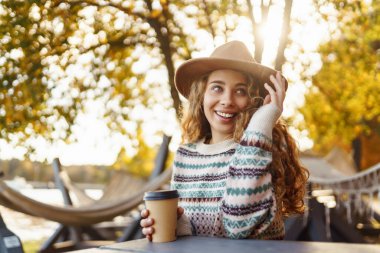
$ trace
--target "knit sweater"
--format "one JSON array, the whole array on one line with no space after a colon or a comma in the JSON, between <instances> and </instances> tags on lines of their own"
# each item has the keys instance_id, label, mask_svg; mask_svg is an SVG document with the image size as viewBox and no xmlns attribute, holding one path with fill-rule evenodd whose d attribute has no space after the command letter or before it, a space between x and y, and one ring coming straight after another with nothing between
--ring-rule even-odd
<instances>
[{"instance_id":1,"label":"knit sweater","mask_svg":"<svg viewBox=\"0 0 380 253\"><path fill-rule=\"evenodd\" d=\"M173 175L171 187L178 190L180 197L179 206L183 207L185 212L179 223L179 230L185 230L180 226L191 227L193 235L224 237L237 239L244 238L267 239L284 239L284 224L281 216L276 209L276 200L272 183L272 178L268 168L272 160L272 155L270 151L271 137L263 134L264 131L257 131L252 129L261 129L249 126L238 144L231 139L215 144L204 144L204 140L191 144L182 145L177 150L173 167Z\"/></svg>"}]
</instances>

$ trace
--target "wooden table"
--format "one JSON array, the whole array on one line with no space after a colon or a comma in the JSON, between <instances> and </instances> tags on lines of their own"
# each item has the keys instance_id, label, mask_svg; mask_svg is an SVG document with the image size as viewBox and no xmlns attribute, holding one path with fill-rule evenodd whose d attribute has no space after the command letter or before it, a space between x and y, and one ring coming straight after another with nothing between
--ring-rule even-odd
<instances>
[{"instance_id":1,"label":"wooden table","mask_svg":"<svg viewBox=\"0 0 380 253\"><path fill-rule=\"evenodd\" d=\"M138 253L212 253L225 253L229 252L236 253L340 253L380 253L380 245L370 244L358 244L336 243L309 242L289 241L251 240L253 239L239 240L235 240L223 238L204 237L194 236L179 237L177 241L166 243L152 243L145 239L136 240L100 247L100 248L76 251L78 253L115 253L119 252Z\"/></svg>"}]
</instances>

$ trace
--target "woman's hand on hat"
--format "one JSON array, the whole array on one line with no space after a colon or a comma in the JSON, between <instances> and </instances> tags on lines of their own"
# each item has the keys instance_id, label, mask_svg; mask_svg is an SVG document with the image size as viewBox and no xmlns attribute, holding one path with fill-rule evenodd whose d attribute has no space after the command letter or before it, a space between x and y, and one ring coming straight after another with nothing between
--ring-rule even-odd
<instances>
[{"instance_id":1,"label":"woman's hand on hat","mask_svg":"<svg viewBox=\"0 0 380 253\"><path fill-rule=\"evenodd\" d=\"M266 82L264 85L265 89L267 90L269 94L265 97L263 105L270 104L271 104L275 105L282 113L283 109L283 103L285 98L286 88L286 83L284 78L282 77L280 72L278 71L275 76L271 75L270 80L273 84L275 89L274 89L269 85Z\"/></svg>"},{"instance_id":2,"label":"woman's hand on hat","mask_svg":"<svg viewBox=\"0 0 380 253\"><path fill-rule=\"evenodd\" d=\"M140 214L142 219L141 218L140 225L143 229L142 228L142 232L146 237L149 241L152 241L152 235L154 232L154 228L152 227L154 223L154 219L153 218L149 218L149 210L147 209L143 209ZM184 209L182 207L178 207L177 210L177 219L179 219L182 215L184 213Z\"/></svg>"},{"instance_id":3,"label":"woman's hand on hat","mask_svg":"<svg viewBox=\"0 0 380 253\"><path fill-rule=\"evenodd\" d=\"M281 76L280 72L277 72L275 77L272 75L270 76L270 80L273 84L274 88L273 88L265 82L264 87L269 93L264 99L263 105L253 114L249 124L248 123L247 129L260 132L266 136L271 137L273 128L280 117L282 113L283 109L283 103L285 98L286 82Z\"/></svg>"}]
</instances>

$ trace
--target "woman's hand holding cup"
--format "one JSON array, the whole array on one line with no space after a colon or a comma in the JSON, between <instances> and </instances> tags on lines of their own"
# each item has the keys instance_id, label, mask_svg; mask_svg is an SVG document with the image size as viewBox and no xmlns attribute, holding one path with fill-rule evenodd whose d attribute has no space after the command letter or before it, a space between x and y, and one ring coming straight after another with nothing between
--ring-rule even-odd
<instances>
[{"instance_id":1,"label":"woman's hand holding cup","mask_svg":"<svg viewBox=\"0 0 380 253\"><path fill-rule=\"evenodd\" d=\"M152 235L154 232L153 223L154 225L154 220L153 218L149 218L149 210L145 209L141 211L141 218L140 224L143 229L142 228L142 232L149 241L152 241ZM178 207L177 210L177 219L179 219L182 215L184 213L184 209L182 207Z\"/></svg>"}]
</instances>

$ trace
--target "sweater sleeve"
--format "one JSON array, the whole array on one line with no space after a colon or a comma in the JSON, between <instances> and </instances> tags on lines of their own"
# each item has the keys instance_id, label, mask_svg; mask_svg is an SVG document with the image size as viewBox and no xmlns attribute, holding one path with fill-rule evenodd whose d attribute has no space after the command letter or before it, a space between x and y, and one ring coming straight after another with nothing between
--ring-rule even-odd
<instances>
[{"instance_id":1,"label":"sweater sleeve","mask_svg":"<svg viewBox=\"0 0 380 253\"><path fill-rule=\"evenodd\" d=\"M221 209L220 218L226 236L237 239L243 238L247 238L248 236L257 237L266 230L274 219L276 211L276 205L274 191L272 183L272 178L268 168L272 160L272 153L268 151L272 141L271 133L274 125L279 115L275 108L268 106L264 106L262 110L258 110L253 116L244 133L242 138L230 163L226 186L226 190L223 197Z\"/></svg>"},{"instance_id":2,"label":"sweater sleeve","mask_svg":"<svg viewBox=\"0 0 380 253\"><path fill-rule=\"evenodd\" d=\"M177 220L177 224L176 235L178 236L182 236L193 235L192 229L193 230L190 220L185 213L181 215L181 217Z\"/></svg>"}]
</instances>

